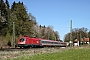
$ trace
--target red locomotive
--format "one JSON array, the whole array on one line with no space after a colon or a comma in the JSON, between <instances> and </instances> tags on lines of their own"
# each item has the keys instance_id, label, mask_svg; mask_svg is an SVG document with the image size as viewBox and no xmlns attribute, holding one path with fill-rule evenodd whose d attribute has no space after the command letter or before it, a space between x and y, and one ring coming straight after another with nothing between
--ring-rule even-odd
<instances>
[{"instance_id":1,"label":"red locomotive","mask_svg":"<svg viewBox=\"0 0 90 60\"><path fill-rule=\"evenodd\" d=\"M64 42L56 41L52 40L48 40L39 38L33 38L26 36L21 36L18 40L18 47L22 48L22 47L26 48L24 47L43 47L48 46L46 47L55 46L66 46L68 45Z\"/></svg>"}]
</instances>

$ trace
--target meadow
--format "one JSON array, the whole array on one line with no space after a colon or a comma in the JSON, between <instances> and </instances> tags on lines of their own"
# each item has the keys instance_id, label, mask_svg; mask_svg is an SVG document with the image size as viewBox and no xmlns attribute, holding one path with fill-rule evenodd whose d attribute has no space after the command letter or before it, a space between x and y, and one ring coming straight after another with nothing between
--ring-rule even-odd
<instances>
[{"instance_id":1,"label":"meadow","mask_svg":"<svg viewBox=\"0 0 90 60\"><path fill-rule=\"evenodd\" d=\"M30 56L26 55L28 56L22 56L17 58L9 59L6 60L90 60L90 48L72 48L70 49L58 52L51 53L37 54Z\"/></svg>"}]
</instances>

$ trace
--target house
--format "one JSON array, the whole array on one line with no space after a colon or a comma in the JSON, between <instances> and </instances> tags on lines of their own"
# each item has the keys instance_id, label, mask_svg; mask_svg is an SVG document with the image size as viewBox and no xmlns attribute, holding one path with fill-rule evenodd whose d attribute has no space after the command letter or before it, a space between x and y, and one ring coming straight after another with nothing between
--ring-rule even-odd
<instances>
[{"instance_id":1,"label":"house","mask_svg":"<svg viewBox=\"0 0 90 60\"><path fill-rule=\"evenodd\" d=\"M74 41L74 46L79 46L79 41L80 40L76 39Z\"/></svg>"},{"instance_id":2,"label":"house","mask_svg":"<svg viewBox=\"0 0 90 60\"><path fill-rule=\"evenodd\" d=\"M84 38L83 37L82 42L85 43L89 44L90 40L89 42L89 38Z\"/></svg>"},{"instance_id":3,"label":"house","mask_svg":"<svg viewBox=\"0 0 90 60\"><path fill-rule=\"evenodd\" d=\"M81 43L88 44L90 43L89 38L82 38L81 41ZM76 39L74 41L74 46L79 46L79 41L80 40Z\"/></svg>"}]
</instances>

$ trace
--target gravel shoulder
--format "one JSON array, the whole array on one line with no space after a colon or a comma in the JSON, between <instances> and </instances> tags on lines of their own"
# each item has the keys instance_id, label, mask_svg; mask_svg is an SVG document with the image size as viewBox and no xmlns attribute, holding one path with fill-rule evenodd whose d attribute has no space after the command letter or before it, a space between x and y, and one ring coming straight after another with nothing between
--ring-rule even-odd
<instances>
[{"instance_id":1,"label":"gravel shoulder","mask_svg":"<svg viewBox=\"0 0 90 60\"><path fill-rule=\"evenodd\" d=\"M40 54L49 53L60 52L65 51L71 49L70 47L61 47L63 48L59 47L56 47L52 48L37 48L31 49L33 48L28 49L14 50L9 51L5 50L6 51L0 51L0 60L6 60L7 58L11 58L10 59L19 57L24 56L31 56L36 54Z\"/></svg>"}]
</instances>

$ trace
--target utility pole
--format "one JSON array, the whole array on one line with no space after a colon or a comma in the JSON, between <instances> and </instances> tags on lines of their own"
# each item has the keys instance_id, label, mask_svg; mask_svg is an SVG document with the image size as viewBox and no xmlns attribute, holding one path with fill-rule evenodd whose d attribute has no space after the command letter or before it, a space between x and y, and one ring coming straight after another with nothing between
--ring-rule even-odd
<instances>
[{"instance_id":1,"label":"utility pole","mask_svg":"<svg viewBox=\"0 0 90 60\"><path fill-rule=\"evenodd\" d=\"M47 35L48 33L48 37L47 37L49 41L49 33L50 35L49 31L49 27L47 33L48 31Z\"/></svg>"},{"instance_id":2,"label":"utility pole","mask_svg":"<svg viewBox=\"0 0 90 60\"><path fill-rule=\"evenodd\" d=\"M12 41L12 45L15 49L15 22L13 22L13 35L12 39L13 37Z\"/></svg>"},{"instance_id":3,"label":"utility pole","mask_svg":"<svg viewBox=\"0 0 90 60\"><path fill-rule=\"evenodd\" d=\"M22 36L23 31L22 33L23 28L22 30L23 25L22 24L22 19L21 22L21 29L20 36Z\"/></svg>"},{"instance_id":4,"label":"utility pole","mask_svg":"<svg viewBox=\"0 0 90 60\"><path fill-rule=\"evenodd\" d=\"M72 40L72 20L70 20L70 47L71 47L73 43Z\"/></svg>"},{"instance_id":5,"label":"utility pole","mask_svg":"<svg viewBox=\"0 0 90 60\"><path fill-rule=\"evenodd\" d=\"M81 33L81 29L80 31L80 35L79 46L81 46L82 37Z\"/></svg>"},{"instance_id":6,"label":"utility pole","mask_svg":"<svg viewBox=\"0 0 90 60\"><path fill-rule=\"evenodd\" d=\"M55 42L56 40L56 35L55 37Z\"/></svg>"},{"instance_id":7,"label":"utility pole","mask_svg":"<svg viewBox=\"0 0 90 60\"><path fill-rule=\"evenodd\" d=\"M1 16L1 9L0 11L0 18Z\"/></svg>"}]
</instances>

